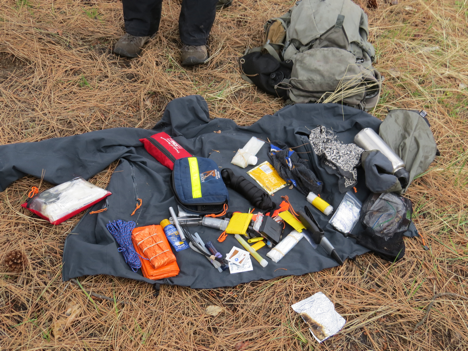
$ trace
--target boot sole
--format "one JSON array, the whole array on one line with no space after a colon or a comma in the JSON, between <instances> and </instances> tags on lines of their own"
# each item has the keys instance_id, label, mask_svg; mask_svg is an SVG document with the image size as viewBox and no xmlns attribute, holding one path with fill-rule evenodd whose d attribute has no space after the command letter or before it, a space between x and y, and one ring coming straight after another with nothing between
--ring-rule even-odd
<instances>
[{"instance_id":1,"label":"boot sole","mask_svg":"<svg viewBox=\"0 0 468 351\"><path fill-rule=\"evenodd\" d=\"M200 60L194 57L189 57L184 60L183 60L181 64L184 66L193 66L206 63L209 57L207 56L204 60L200 61Z\"/></svg>"},{"instance_id":2,"label":"boot sole","mask_svg":"<svg viewBox=\"0 0 468 351\"><path fill-rule=\"evenodd\" d=\"M114 49L113 53L123 57L132 58L137 58L141 52L141 49L139 53L135 54L128 53L127 51L121 48L116 48L118 49Z\"/></svg>"}]
</instances>

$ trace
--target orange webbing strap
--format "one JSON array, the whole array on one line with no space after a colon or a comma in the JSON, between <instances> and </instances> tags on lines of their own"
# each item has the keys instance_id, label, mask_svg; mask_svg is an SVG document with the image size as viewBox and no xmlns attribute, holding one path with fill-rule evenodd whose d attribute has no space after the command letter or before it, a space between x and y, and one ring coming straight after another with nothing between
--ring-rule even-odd
<instances>
[{"instance_id":1,"label":"orange webbing strap","mask_svg":"<svg viewBox=\"0 0 468 351\"><path fill-rule=\"evenodd\" d=\"M141 198L138 198L137 201L139 202L136 206L135 210L132 212L131 216L133 216L139 208L141 208L143 202Z\"/></svg>"},{"instance_id":2,"label":"orange webbing strap","mask_svg":"<svg viewBox=\"0 0 468 351\"><path fill-rule=\"evenodd\" d=\"M223 206L223 212L220 212L222 213L215 215L216 214L211 214L204 216L206 217L210 217L214 218L219 217L226 215L226 214L228 210L228 206L229 205L225 204Z\"/></svg>"},{"instance_id":3,"label":"orange webbing strap","mask_svg":"<svg viewBox=\"0 0 468 351\"><path fill-rule=\"evenodd\" d=\"M220 236L219 236L217 240L219 241L217 242L224 242L226 239L228 235L227 235L225 231L223 231Z\"/></svg>"},{"instance_id":4,"label":"orange webbing strap","mask_svg":"<svg viewBox=\"0 0 468 351\"><path fill-rule=\"evenodd\" d=\"M101 213L107 211L107 207L105 208L103 208L99 210L93 211L89 213L90 215L95 214Z\"/></svg>"},{"instance_id":5,"label":"orange webbing strap","mask_svg":"<svg viewBox=\"0 0 468 351\"><path fill-rule=\"evenodd\" d=\"M39 189L36 187L32 187L29 193L28 192L28 197L31 198L32 198L39 193Z\"/></svg>"}]
</instances>

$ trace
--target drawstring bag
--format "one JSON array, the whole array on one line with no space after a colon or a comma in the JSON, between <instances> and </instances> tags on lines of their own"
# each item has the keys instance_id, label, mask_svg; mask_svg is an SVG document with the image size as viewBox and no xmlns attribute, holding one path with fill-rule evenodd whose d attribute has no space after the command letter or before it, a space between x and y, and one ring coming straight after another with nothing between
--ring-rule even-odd
<instances>
[{"instance_id":1,"label":"drawstring bag","mask_svg":"<svg viewBox=\"0 0 468 351\"><path fill-rule=\"evenodd\" d=\"M278 84L284 80L290 78L293 64L292 60L283 61L279 61L268 53L252 52L242 57L239 61L243 79L250 81L265 92L282 98L287 99L289 90L278 88Z\"/></svg>"},{"instance_id":2,"label":"drawstring bag","mask_svg":"<svg viewBox=\"0 0 468 351\"><path fill-rule=\"evenodd\" d=\"M221 172L222 177L224 182L226 186L234 190L240 194L245 198L257 209L268 212L276 209L276 205L273 201L270 195L260 188L248 180L244 177L240 175L236 175L232 169L228 168L224 168Z\"/></svg>"}]
</instances>

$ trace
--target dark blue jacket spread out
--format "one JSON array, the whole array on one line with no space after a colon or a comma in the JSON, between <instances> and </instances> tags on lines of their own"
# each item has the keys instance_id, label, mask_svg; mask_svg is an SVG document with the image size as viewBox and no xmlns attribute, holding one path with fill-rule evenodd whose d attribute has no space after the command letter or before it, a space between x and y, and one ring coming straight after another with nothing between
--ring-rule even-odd
<instances>
[{"instance_id":1,"label":"dark blue jacket spread out","mask_svg":"<svg viewBox=\"0 0 468 351\"><path fill-rule=\"evenodd\" d=\"M104 274L155 283L130 269L117 249L117 244L105 227L106 223L119 219L127 221L132 220L139 226L157 224L163 219L169 217L168 207L176 205L171 186L171 171L159 163L147 153L139 139L149 137L159 131L164 131L170 135L192 155L211 158L221 167L231 167L236 173L249 177L246 173L252 166L242 169L229 163L233 156L252 136L271 141L279 140L291 146L301 146L294 150L310 161L313 170L324 185L321 196L336 209L344 195L339 193L336 176L328 174L321 166L308 141L309 131L320 124L332 129L344 143L350 143L358 131L367 127L377 130L381 122L363 111L335 104L300 104L285 107L273 115L266 115L251 126L239 127L230 119L210 119L207 104L201 96L190 96L173 100L167 107L163 117L153 130L130 128L116 128L62 138L56 138L34 143L24 143L0 146L0 191L4 191L12 182L28 174L39 178L45 169L45 180L56 185L78 176L88 179L104 169L116 160L121 160L110 181L108 188L113 194L107 200L108 211L92 215L86 214L66 239L63 256L63 279L67 280L85 275ZM269 265L264 269L253 260L253 271L231 275L228 271L220 273L202 256L189 249L175 253L181 270L179 276L158 282L198 288L211 288L236 285L241 283L287 275L300 275L336 266L336 262L320 247L314 250L306 240L302 241L277 264L268 259ZM335 230L328 223L329 218L314 208L313 214L342 258L359 256L368 250ZM206 241L211 240L224 255L239 243L230 235L223 243L216 243L220 232L213 229L202 227L191 227ZM285 188L274 194L273 200L279 203L282 195L288 195L293 207L298 211L306 204L305 197L294 189ZM229 189L229 211L247 211L251 205L237 193ZM365 184L364 174L361 167L358 172L357 197L363 202L369 194ZM259 163L268 160L266 144L258 153ZM137 198L143 199L143 206L131 217ZM105 205L104 200L90 209L96 211ZM265 258L269 249L265 247L258 251ZM416 228L411 224L409 236L416 235ZM364 230L359 222L352 233Z\"/></svg>"}]
</instances>

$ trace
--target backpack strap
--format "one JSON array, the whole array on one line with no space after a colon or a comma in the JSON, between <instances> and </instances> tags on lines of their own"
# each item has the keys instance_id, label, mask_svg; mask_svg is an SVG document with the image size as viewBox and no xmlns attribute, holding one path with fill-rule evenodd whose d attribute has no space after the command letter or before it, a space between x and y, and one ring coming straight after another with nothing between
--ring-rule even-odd
<instances>
[{"instance_id":1,"label":"backpack strap","mask_svg":"<svg viewBox=\"0 0 468 351\"><path fill-rule=\"evenodd\" d=\"M278 53L284 50L287 34L287 29L288 27L284 19L280 17L276 17L278 18L273 18L268 21L265 25L265 33L266 35L265 40L265 44L261 48L265 50L279 61L282 61ZM277 29L278 26L281 26L284 32L280 36L278 39L278 35L272 37L270 32L273 26ZM272 39L276 39L277 42L271 42ZM279 42L280 39L283 42Z\"/></svg>"},{"instance_id":2,"label":"backpack strap","mask_svg":"<svg viewBox=\"0 0 468 351\"><path fill-rule=\"evenodd\" d=\"M374 108L377 104L380 98L382 86L383 77L381 75L377 70L373 70L374 75L378 85L377 89L378 89L377 93L373 96L369 97L365 97L364 101L363 102L363 110L369 111L370 110Z\"/></svg>"},{"instance_id":3,"label":"backpack strap","mask_svg":"<svg viewBox=\"0 0 468 351\"><path fill-rule=\"evenodd\" d=\"M269 40L261 47L261 50L265 50L276 59L281 62L282 61L280 57L274 48L270 43Z\"/></svg>"},{"instance_id":4,"label":"backpack strap","mask_svg":"<svg viewBox=\"0 0 468 351\"><path fill-rule=\"evenodd\" d=\"M244 56L251 53L256 52L261 52L265 50L277 60L281 62L282 61L280 57L277 52L273 46L274 44L270 44L268 40L265 44L259 47L248 49L244 52Z\"/></svg>"},{"instance_id":5,"label":"backpack strap","mask_svg":"<svg viewBox=\"0 0 468 351\"><path fill-rule=\"evenodd\" d=\"M343 27L344 19L345 21L345 16L341 14L340 13L337 17L337 20L335 24L335 28L341 28Z\"/></svg>"},{"instance_id":6,"label":"backpack strap","mask_svg":"<svg viewBox=\"0 0 468 351\"><path fill-rule=\"evenodd\" d=\"M242 56L239 60L239 69L241 73L241 78L251 84L255 84L246 74L243 69L242 65L245 63L245 60ZM254 50L260 48L254 48L250 50L247 50L244 56L250 53L255 52L260 50Z\"/></svg>"}]
</instances>

